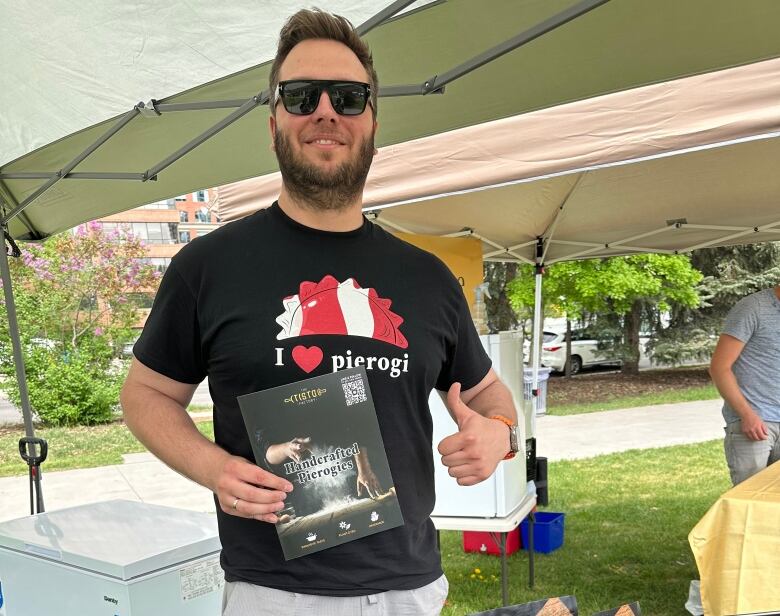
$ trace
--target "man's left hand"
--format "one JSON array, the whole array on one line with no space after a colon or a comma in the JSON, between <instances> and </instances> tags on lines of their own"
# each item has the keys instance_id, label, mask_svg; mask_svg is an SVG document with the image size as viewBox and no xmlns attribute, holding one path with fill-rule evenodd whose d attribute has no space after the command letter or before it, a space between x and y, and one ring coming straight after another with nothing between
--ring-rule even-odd
<instances>
[{"instance_id":1,"label":"man's left hand","mask_svg":"<svg viewBox=\"0 0 780 616\"><path fill-rule=\"evenodd\" d=\"M461 385L455 382L450 388L447 395L447 405L451 414L458 424L458 432L443 439L438 446L438 450L442 457L442 463L447 466L449 475L456 478L458 484L464 486L474 485L488 478L495 470L498 464L509 451L509 431L506 425L496 420L487 418L467 406L460 398Z\"/></svg>"}]
</instances>

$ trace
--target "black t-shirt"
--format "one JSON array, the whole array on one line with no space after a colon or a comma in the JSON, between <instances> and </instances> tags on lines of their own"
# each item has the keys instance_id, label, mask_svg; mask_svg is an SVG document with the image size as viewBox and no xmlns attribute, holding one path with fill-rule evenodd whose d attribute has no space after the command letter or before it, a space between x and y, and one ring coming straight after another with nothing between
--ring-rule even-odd
<instances>
[{"instance_id":1,"label":"black t-shirt","mask_svg":"<svg viewBox=\"0 0 780 616\"><path fill-rule=\"evenodd\" d=\"M274 525L217 512L223 549L221 558L227 581L243 581L295 592L339 596L349 596L421 587L442 575L435 531L429 517L435 501L431 418L427 398L434 387L445 392L457 380L465 391L482 381L491 364L479 341L461 288L447 267L436 257L396 238L364 218L361 228L348 232L326 232L305 227L290 218L276 205L225 226L186 245L171 261L134 354L144 365L177 381L195 384L208 377L214 408L215 441L228 452L253 460L252 450L236 397L356 365L365 365L390 466L405 525L291 561L284 561Z\"/></svg>"}]
</instances>

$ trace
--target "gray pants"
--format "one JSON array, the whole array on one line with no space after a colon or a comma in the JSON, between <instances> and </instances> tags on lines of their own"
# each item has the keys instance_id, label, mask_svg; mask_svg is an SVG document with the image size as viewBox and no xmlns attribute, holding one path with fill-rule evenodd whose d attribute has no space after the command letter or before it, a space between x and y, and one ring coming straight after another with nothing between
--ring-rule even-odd
<instances>
[{"instance_id":1,"label":"gray pants","mask_svg":"<svg viewBox=\"0 0 780 616\"><path fill-rule=\"evenodd\" d=\"M733 485L740 483L775 462L780 461L780 422L764 422L768 431L768 439L759 441L754 441L747 438L741 431L741 420L727 424L725 428L724 450Z\"/></svg>"},{"instance_id":2,"label":"gray pants","mask_svg":"<svg viewBox=\"0 0 780 616\"><path fill-rule=\"evenodd\" d=\"M222 616L439 616L448 592L448 583L445 575L431 583L418 589L402 591L391 591L370 595L354 597L334 597L288 592L241 582L226 582L224 591Z\"/></svg>"}]
</instances>

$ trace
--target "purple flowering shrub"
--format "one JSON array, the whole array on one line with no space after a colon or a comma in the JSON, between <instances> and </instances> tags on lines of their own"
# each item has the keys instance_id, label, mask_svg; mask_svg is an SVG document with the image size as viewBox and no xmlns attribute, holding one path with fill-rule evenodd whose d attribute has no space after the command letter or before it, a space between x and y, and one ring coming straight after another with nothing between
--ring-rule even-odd
<instances>
[{"instance_id":1,"label":"purple flowering shrub","mask_svg":"<svg viewBox=\"0 0 780 616\"><path fill-rule=\"evenodd\" d=\"M119 392L127 367L119 360L124 345L134 338L133 328L139 320L139 310L132 298L134 293L154 293L159 283L159 273L139 260L146 256L141 240L115 231L106 234L99 223L88 223L77 228L74 233L64 233L50 238L42 244L25 244L20 258L11 260L11 270L31 404L39 419L50 425L92 424L110 421L118 407ZM0 382L0 387L19 405L19 395L4 309L0 316L0 372L8 377Z\"/></svg>"}]
</instances>

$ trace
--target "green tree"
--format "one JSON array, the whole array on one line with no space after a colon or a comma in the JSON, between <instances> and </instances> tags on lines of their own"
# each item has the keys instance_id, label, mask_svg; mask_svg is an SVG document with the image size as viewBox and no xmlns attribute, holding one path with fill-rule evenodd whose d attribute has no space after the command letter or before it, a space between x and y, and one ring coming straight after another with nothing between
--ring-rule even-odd
<instances>
[{"instance_id":1,"label":"green tree","mask_svg":"<svg viewBox=\"0 0 780 616\"><path fill-rule=\"evenodd\" d=\"M702 278L701 273L693 267L688 256L645 254L632 256L557 263L546 268L544 280L544 293L547 307L573 320L593 322L597 336L605 347L612 347L623 359L623 372L637 373L640 354L640 332L644 323L660 324L660 314L669 310L674 305L695 306L700 302L696 287ZM531 266L525 266L519 277L509 284L509 295L514 307L526 307L533 304L533 275Z\"/></svg>"},{"instance_id":2,"label":"green tree","mask_svg":"<svg viewBox=\"0 0 780 616\"><path fill-rule=\"evenodd\" d=\"M701 306L695 309L681 305L672 306L669 326L660 330L653 344L653 355L660 360L673 363L689 359L705 360L710 357L727 313L738 300L751 293L780 284L780 242L767 242L756 244L703 249L692 252L691 263L705 275L698 288L702 301Z\"/></svg>"},{"instance_id":3,"label":"green tree","mask_svg":"<svg viewBox=\"0 0 780 616\"><path fill-rule=\"evenodd\" d=\"M133 338L132 328L140 318L133 297L156 287L158 275L150 265L145 265L139 260L146 255L141 240L118 232L104 233L99 222L79 226L73 233L60 234L39 245L25 245L20 259L12 259L10 264L31 403L34 412L46 423L55 425L92 424L111 420L118 404L118 395L126 368L119 359L124 344ZM5 377L0 386L16 404L20 403L7 321L0 330L0 371Z\"/></svg>"}]
</instances>

